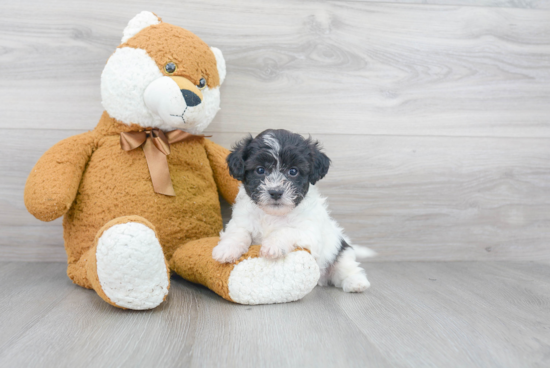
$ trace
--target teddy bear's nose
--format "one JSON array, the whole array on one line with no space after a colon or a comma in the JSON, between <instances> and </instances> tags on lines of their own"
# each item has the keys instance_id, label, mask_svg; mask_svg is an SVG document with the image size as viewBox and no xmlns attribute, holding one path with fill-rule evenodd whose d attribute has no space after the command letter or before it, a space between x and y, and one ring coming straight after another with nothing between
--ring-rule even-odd
<instances>
[{"instance_id":1,"label":"teddy bear's nose","mask_svg":"<svg viewBox=\"0 0 550 368\"><path fill-rule=\"evenodd\" d=\"M187 105L187 106L192 107L200 104L201 100L199 96L193 92L189 90L185 89L181 89L181 92L185 101Z\"/></svg>"}]
</instances>

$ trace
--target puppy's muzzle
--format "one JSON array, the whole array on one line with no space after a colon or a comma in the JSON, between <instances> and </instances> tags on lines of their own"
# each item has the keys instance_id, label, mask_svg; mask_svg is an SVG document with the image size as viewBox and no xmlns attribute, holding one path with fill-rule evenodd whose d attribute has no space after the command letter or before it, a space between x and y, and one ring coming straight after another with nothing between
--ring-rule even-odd
<instances>
[{"instance_id":1,"label":"puppy's muzzle","mask_svg":"<svg viewBox=\"0 0 550 368\"><path fill-rule=\"evenodd\" d=\"M284 190L280 190L276 189L277 190L268 190L268 192L271 198L275 200L279 200L282 196L284 192Z\"/></svg>"}]
</instances>

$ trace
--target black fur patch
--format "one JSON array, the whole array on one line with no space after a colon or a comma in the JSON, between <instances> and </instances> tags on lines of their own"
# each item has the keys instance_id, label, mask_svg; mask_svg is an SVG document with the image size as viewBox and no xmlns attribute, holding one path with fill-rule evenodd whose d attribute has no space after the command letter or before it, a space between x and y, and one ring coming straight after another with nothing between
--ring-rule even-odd
<instances>
[{"instance_id":1,"label":"black fur patch","mask_svg":"<svg viewBox=\"0 0 550 368\"><path fill-rule=\"evenodd\" d=\"M337 254L336 255L332 264L336 263L345 250L352 247L343 239L341 241L340 247Z\"/></svg>"},{"instance_id":2,"label":"black fur patch","mask_svg":"<svg viewBox=\"0 0 550 368\"><path fill-rule=\"evenodd\" d=\"M231 176L240 181L243 181L244 177L245 170L244 161L246 158L245 151L253 139L251 135L236 143L233 147L232 152L228 156L226 160L227 162L229 171Z\"/></svg>"}]
</instances>

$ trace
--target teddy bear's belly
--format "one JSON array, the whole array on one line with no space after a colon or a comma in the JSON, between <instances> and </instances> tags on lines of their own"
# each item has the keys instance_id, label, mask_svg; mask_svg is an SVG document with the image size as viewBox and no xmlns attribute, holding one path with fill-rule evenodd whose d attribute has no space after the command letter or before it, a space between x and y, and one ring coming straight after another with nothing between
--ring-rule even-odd
<instances>
[{"instance_id":1,"label":"teddy bear's belly","mask_svg":"<svg viewBox=\"0 0 550 368\"><path fill-rule=\"evenodd\" d=\"M107 222L120 216L139 215L151 222L156 228L168 260L179 246L191 240L218 235L223 226L218 195L211 168L203 147L199 142L184 142L172 145L168 161L173 185L176 193L175 197L166 196L154 192L144 153L141 148L129 152L121 151L117 136L114 140L108 139L94 152L84 173L76 200L64 219L65 235L65 243L70 262L76 262L80 257L92 244L98 230Z\"/></svg>"}]
</instances>

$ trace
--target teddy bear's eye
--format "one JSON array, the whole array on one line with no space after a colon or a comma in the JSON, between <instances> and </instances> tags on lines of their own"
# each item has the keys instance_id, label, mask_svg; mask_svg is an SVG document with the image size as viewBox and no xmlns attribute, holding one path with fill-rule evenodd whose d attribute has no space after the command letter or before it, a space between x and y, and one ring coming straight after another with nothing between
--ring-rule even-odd
<instances>
[{"instance_id":1,"label":"teddy bear's eye","mask_svg":"<svg viewBox=\"0 0 550 368\"><path fill-rule=\"evenodd\" d=\"M199 81L199 84L196 86L201 90L205 88L206 84L206 82L205 78L201 78Z\"/></svg>"},{"instance_id":2,"label":"teddy bear's eye","mask_svg":"<svg viewBox=\"0 0 550 368\"><path fill-rule=\"evenodd\" d=\"M164 68L167 74L173 74L176 70L176 64L172 62L170 62L166 64Z\"/></svg>"}]
</instances>

